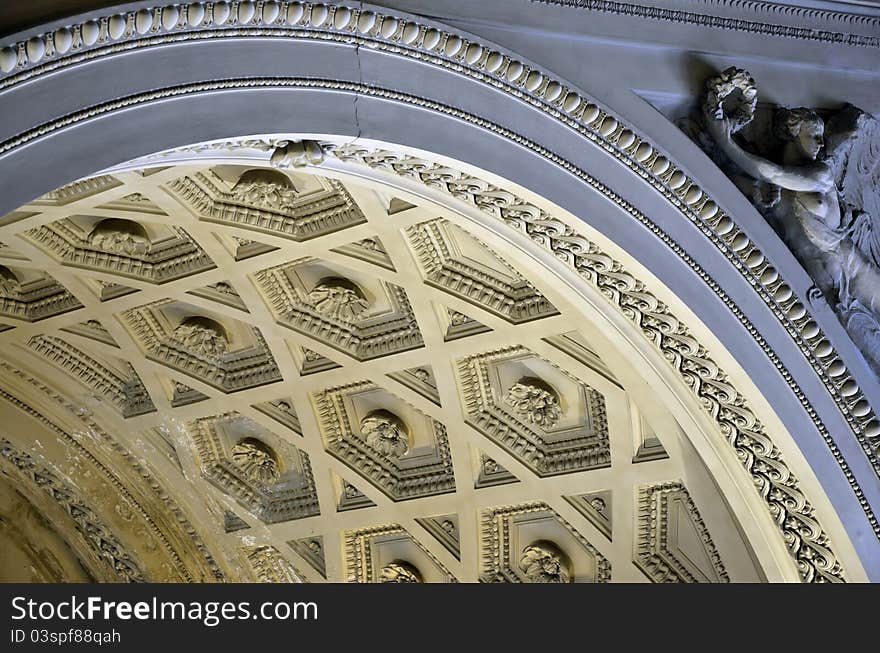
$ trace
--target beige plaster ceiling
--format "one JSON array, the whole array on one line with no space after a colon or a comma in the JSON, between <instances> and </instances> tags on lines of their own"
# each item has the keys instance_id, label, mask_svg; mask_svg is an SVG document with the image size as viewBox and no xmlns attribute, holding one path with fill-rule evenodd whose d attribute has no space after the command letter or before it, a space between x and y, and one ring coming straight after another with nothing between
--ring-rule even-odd
<instances>
[{"instance_id":1,"label":"beige plaster ceiling","mask_svg":"<svg viewBox=\"0 0 880 653\"><path fill-rule=\"evenodd\" d=\"M592 310L572 297L537 263L525 267L508 257L503 240L475 235L458 214L359 180L229 164L167 166L102 175L65 186L0 219L0 300L2 488L2 538L17 541L16 565L33 567L32 579L219 580L402 582L536 581L543 582L753 581L765 578L735 515L668 408L643 384L632 384L633 372L603 338ZM27 563L57 545L58 536L71 543L55 565ZM48 530L33 515L63 513Z\"/></svg>"}]
</instances>

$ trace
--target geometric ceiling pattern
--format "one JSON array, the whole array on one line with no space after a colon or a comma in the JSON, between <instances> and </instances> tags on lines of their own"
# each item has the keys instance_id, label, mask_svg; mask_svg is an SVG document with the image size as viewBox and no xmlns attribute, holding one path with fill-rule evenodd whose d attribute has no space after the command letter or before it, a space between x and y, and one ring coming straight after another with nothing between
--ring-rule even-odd
<instances>
[{"instance_id":1,"label":"geometric ceiling pattern","mask_svg":"<svg viewBox=\"0 0 880 653\"><path fill-rule=\"evenodd\" d=\"M760 579L725 503L667 413L657 424L642 415L632 393L614 376L614 361L591 343L583 314L552 296L546 279L505 259L503 243L479 237L451 212L365 183L255 166L169 166L113 174L73 183L32 203L0 222L0 342L9 363L0 372L4 412L18 410L35 387L54 388L78 420L101 426L102 438L80 439L98 461L105 450L138 462L170 496L156 514L175 507L188 521L188 537L210 551L222 578L235 580L365 582L719 582ZM20 482L35 444L22 438L3 444L3 479ZM2 505L44 504L45 494L17 492L14 483L0 486ZM108 577L90 570L86 544L78 539L64 555L78 559L87 577ZM117 549L132 541L123 523L106 523L107 538ZM88 494L61 502L68 515L100 501ZM125 573L160 577L133 553ZM60 520L53 556L62 556L65 522ZM16 557L39 555L19 546Z\"/></svg>"}]
</instances>

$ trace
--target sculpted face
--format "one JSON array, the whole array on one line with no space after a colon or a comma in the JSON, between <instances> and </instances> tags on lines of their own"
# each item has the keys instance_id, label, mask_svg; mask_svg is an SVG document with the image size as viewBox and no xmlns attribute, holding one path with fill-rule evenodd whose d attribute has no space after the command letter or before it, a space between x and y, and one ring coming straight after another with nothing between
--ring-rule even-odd
<instances>
[{"instance_id":1,"label":"sculpted face","mask_svg":"<svg viewBox=\"0 0 880 653\"><path fill-rule=\"evenodd\" d=\"M806 156L813 160L817 159L824 145L824 127L820 122L810 120L802 123L794 141L800 148Z\"/></svg>"}]
</instances>

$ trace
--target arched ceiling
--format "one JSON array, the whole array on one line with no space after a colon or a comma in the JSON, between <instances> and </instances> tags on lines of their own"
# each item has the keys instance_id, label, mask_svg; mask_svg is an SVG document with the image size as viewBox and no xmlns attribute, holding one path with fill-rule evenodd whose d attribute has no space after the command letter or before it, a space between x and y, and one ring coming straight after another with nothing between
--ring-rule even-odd
<instances>
[{"instance_id":1,"label":"arched ceiling","mask_svg":"<svg viewBox=\"0 0 880 653\"><path fill-rule=\"evenodd\" d=\"M364 180L221 163L210 165L171 165L104 174L57 189L4 218L1 229L4 410L3 474L8 485L22 484L40 498L47 483L75 487L94 473L79 457L128 485L136 459L145 515L161 526L171 564L139 542L140 521L118 518L132 504L114 492L68 498L67 515L88 511L107 532L119 578L165 580L183 577L277 580L381 581L753 581L766 577L752 544L742 538L740 521L663 401L630 388L614 369L621 356L592 337L602 323L563 296L545 270L514 265L502 243L475 236L460 215L432 204L420 205ZM94 566L94 541L74 518L53 523L65 541L78 543L82 567ZM39 413L55 440L70 440L56 451L32 430L15 428ZM6 492L4 509L13 519L22 501ZM162 516L179 510L175 525Z\"/></svg>"},{"instance_id":2,"label":"arched ceiling","mask_svg":"<svg viewBox=\"0 0 880 653\"><path fill-rule=\"evenodd\" d=\"M808 280L740 195L689 151L656 115L619 113L512 52L440 24L360 6L238 2L142 8L29 33L0 51L4 98L30 109L10 117L0 152L13 179L4 210L77 176L88 175L0 218L1 343L8 352L0 374L10 412L3 444L4 473L32 491L21 499L35 506L49 495L90 577L138 579L524 580L554 568L557 580L695 579L858 580L872 564L877 423L868 400L876 383L808 299ZM164 148L217 138L247 123L250 134L274 130L363 136L279 147L278 138L233 139L119 163ZM288 48L334 53L342 58L302 57L291 69ZM434 154L357 145L393 140ZM165 66L177 56L207 51L189 67ZM41 101L59 83L70 90L53 103ZM494 174L458 167L459 157ZM335 163L320 168L326 149Z\"/></svg>"}]
</instances>

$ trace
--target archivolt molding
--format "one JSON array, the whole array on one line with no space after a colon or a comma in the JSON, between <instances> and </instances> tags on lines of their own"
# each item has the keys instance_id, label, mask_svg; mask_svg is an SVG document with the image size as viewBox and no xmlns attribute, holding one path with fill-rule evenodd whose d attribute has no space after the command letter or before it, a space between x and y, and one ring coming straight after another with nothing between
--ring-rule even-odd
<instances>
[{"instance_id":1,"label":"archivolt molding","mask_svg":"<svg viewBox=\"0 0 880 653\"><path fill-rule=\"evenodd\" d=\"M167 580L189 582L223 581L225 575L194 526L174 499L167 492L156 477L137 456L113 438L85 411L51 388L5 361L0 361L0 370L35 389L39 394L69 413L82 423L85 430L106 446L113 455L121 457L132 474L145 491L156 498L158 505L162 507L161 514L156 514L156 510L147 508L134 493L135 488L127 480L113 471L72 434L45 415L45 411L33 407L12 394L0 388L0 397L42 424L58 436L59 441L72 450L79 459L83 460L127 507L131 517L141 523L139 536L144 545L154 541L152 552L168 560L163 565L168 575Z\"/></svg>"},{"instance_id":2,"label":"archivolt molding","mask_svg":"<svg viewBox=\"0 0 880 653\"><path fill-rule=\"evenodd\" d=\"M4 438L0 438L0 456L19 472L22 481L41 489L48 494L72 519L78 532L88 546L95 558L102 563L109 564L112 570L112 578L125 582L146 582L147 578L142 565L132 554L128 552L115 534L95 513L81 496L49 469L40 465L27 453L16 449L12 443Z\"/></svg>"},{"instance_id":3,"label":"archivolt molding","mask_svg":"<svg viewBox=\"0 0 880 653\"><path fill-rule=\"evenodd\" d=\"M804 354L842 412L878 474L880 465L874 442L880 435L880 420L807 307L748 235L679 167L649 141L589 97L529 63L494 46L415 17L378 12L372 8L290 2L199 3L106 15L15 43L0 50L0 70L7 76L0 84L0 90L69 65L123 51L177 41L226 37L281 37L328 40L367 46L435 65L487 84L531 105L583 136L638 174L699 229L737 269L760 296ZM202 84L129 98L71 116L16 137L0 145L0 154L67 124L136 103L184 93L223 88L278 85L332 88L382 96L412 103L463 118L524 145L583 180L639 220L701 276L751 332L816 422L818 417L797 384L754 327L717 284L691 257L652 221L595 178L559 156L497 125L429 101L356 84L308 80L244 80ZM853 477L824 425L817 426L848 478ZM880 534L876 519L868 514L876 533ZM857 489L862 507L871 512Z\"/></svg>"},{"instance_id":4,"label":"archivolt molding","mask_svg":"<svg viewBox=\"0 0 880 653\"><path fill-rule=\"evenodd\" d=\"M0 84L3 89L69 65L118 52L183 40L263 36L328 40L369 46L439 66L487 84L531 105L583 136L638 174L702 231L755 289L806 356L853 429L875 468L880 469L872 439L880 436L880 422L809 311L749 237L680 168L637 133L579 91L503 51L418 19L378 13L372 9L290 2L248 2L202 3L134 11L103 17L41 35L0 50L0 68L7 76ZM360 162L426 183L494 214L558 256L599 289L658 346L675 369L692 388L752 476L791 549L805 580L837 579L842 575L824 534L789 469L740 394L678 319L615 261L564 224L500 188L431 162L392 153L339 148L338 158ZM354 83L289 79L285 80L232 80L157 91L80 112L16 137L0 145L1 154L58 128L117 109L165 97L220 88L275 86L332 88L394 99L462 118L525 146L583 180L648 227L705 280L757 340L808 411L847 476L878 535L880 528L829 434L797 384L754 327L712 278L680 247L645 216L595 178L559 156L496 124L426 100Z\"/></svg>"},{"instance_id":5,"label":"archivolt molding","mask_svg":"<svg viewBox=\"0 0 880 653\"><path fill-rule=\"evenodd\" d=\"M564 6L583 10L652 19L661 21L756 33L770 36L874 48L880 47L880 37L837 31L830 26L865 27L875 31L880 25L880 21L876 17L844 12L794 6L754 0L701 0L697 2L678 4L692 5L694 9L702 9L707 6L721 12L730 11L758 16L765 16L789 22L800 20L820 21L830 29L819 29L798 25L774 23L737 17L709 14L697 11L606 0L530 0L537 3Z\"/></svg>"}]
</instances>

